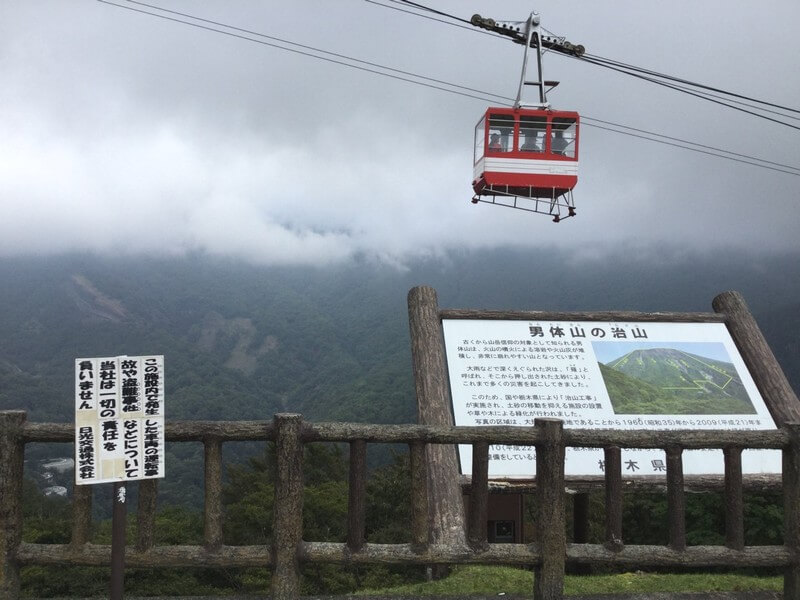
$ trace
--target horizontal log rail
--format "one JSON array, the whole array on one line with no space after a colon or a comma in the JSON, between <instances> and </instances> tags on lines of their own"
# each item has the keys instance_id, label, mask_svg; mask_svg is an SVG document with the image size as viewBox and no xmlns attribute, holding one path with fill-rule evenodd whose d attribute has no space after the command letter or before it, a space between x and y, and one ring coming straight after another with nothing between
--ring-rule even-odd
<instances>
[{"instance_id":1,"label":"horizontal log rail","mask_svg":"<svg viewBox=\"0 0 800 600\"><path fill-rule=\"evenodd\" d=\"M542 438L535 428L499 426L460 426L380 425L356 423L304 423L300 434L302 442L350 442L361 440L371 443L398 443L473 444L481 442L510 445L535 445ZM789 433L785 430L757 431L719 431L673 430L667 431L598 429L586 430L571 429L563 431L564 445L571 447L603 448L612 445L622 448L655 449L677 444L685 450L735 447L754 449L783 449L789 445ZM275 441L275 428L272 421L176 421L165 424L166 441L185 442L217 438L224 442L241 441ZM74 442L74 425L65 423L26 423L22 429L23 442Z\"/></svg>"},{"instance_id":2,"label":"horizontal log rail","mask_svg":"<svg viewBox=\"0 0 800 600\"><path fill-rule=\"evenodd\" d=\"M621 482L624 492L663 493L667 487L664 475L639 475L626 473ZM684 490L693 493L726 491L724 475L684 475ZM743 491L780 492L783 488L782 478L780 474L747 474L742 476L742 487ZM488 491L494 494L513 493L534 493L536 488L536 479L492 479L488 484ZM566 491L570 494L582 494L602 490L605 485L605 477L601 475L597 476L569 476L565 476ZM472 476L462 475L459 481L465 494L472 493Z\"/></svg>"},{"instance_id":3,"label":"horizontal log rail","mask_svg":"<svg viewBox=\"0 0 800 600\"><path fill-rule=\"evenodd\" d=\"M311 563L360 564L481 564L533 566L535 598L562 598L565 564L623 567L785 567L785 597L799 597L800 572L800 425L790 425L778 431L670 431L564 430L559 420L537 419L535 427L440 427L416 425L377 425L346 423L305 423L299 415L276 415L272 421L219 422L215 421L174 422L166 424L165 437L169 442L201 442L204 446L205 482L204 545L153 545L157 482L140 482L137 539L126 554L126 566L133 568L178 567L260 567L273 569L273 598L298 598L300 566ZM73 424L27 422L23 411L0 411L0 600L20 598L19 567L27 565L110 565L111 546L90 544L91 488L77 485L73 492L73 530L70 544L35 544L22 542L21 486L25 443L74 441ZM221 493L222 443L237 441L275 442L278 462L272 545L228 546L223 539ZM536 536L533 544L488 544L486 535L489 444L536 446L536 483L529 488L537 494ZM347 443L350 448L350 462L347 540L341 543L302 540L302 445L314 442ZM408 444L411 455L411 488L407 499L413 506L408 544L374 544L365 538L366 458L367 443ZM428 444L473 444L473 474L469 483L472 499L465 545L430 544L425 450ZM658 485L668 496L669 542L667 546L625 545L621 517L623 491L641 485L622 479L620 453L623 448L654 448L666 451L667 475L658 482L649 477L647 485ZM741 494L748 482L741 472L742 449L782 449L785 532L783 546L744 546ZM716 489L724 490L726 501L726 542L724 546L686 546L684 493L693 478L683 476L682 451L708 448L724 449L726 476L716 478ZM566 539L564 495L571 482L564 476L564 452L567 447L603 448L606 467L603 477L583 478L578 484L606 490L606 538L603 544L569 544Z\"/></svg>"},{"instance_id":4,"label":"horizontal log rail","mask_svg":"<svg viewBox=\"0 0 800 600\"><path fill-rule=\"evenodd\" d=\"M791 564L791 553L783 546L748 547L741 551L735 551L719 546L696 546L677 552L664 546L650 545L627 546L616 552L596 544L567 544L567 563L633 568L658 561L657 566L759 567L783 567ZM303 542L298 552L303 561L310 562L346 564L484 564L529 566L541 561L541 554L536 544L489 544L484 552L479 553L432 547L423 552L415 552L410 544L364 544L361 551L354 553L349 551L346 544L329 542ZM243 568L248 567L269 567L273 565L270 546L259 545L239 546L222 546L214 552L208 552L202 545L154 547L144 553L128 549L126 556L126 566L132 568L201 567ZM86 544L76 551L71 545L21 543L18 553L20 564L60 566L67 564L85 566L107 566L110 562L110 545Z\"/></svg>"}]
</instances>

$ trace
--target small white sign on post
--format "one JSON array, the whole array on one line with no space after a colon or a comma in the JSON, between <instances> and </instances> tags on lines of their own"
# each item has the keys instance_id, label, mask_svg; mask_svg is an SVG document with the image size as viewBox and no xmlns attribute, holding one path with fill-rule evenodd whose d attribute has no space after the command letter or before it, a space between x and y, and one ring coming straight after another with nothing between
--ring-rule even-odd
<instances>
[{"instance_id":1,"label":"small white sign on post","mask_svg":"<svg viewBox=\"0 0 800 600\"><path fill-rule=\"evenodd\" d=\"M129 481L164 477L164 356L118 356L101 358L80 358L75 360L75 476L77 485Z\"/></svg>"},{"instance_id":2,"label":"small white sign on post","mask_svg":"<svg viewBox=\"0 0 800 600\"><path fill-rule=\"evenodd\" d=\"M556 321L446 319L442 320L455 425L505 425L531 427L538 416L562 419L566 428L634 430L760 430L775 429L775 423L724 323ZM493 446L490 450L489 475L495 478L531 478L535 472L535 447ZM629 449L623 451L623 476L665 474L666 466L663 451ZM569 448L565 465L567 476L603 475L604 464L602 449ZM683 471L687 474L721 474L724 470L721 450L686 451ZM742 453L744 473L781 473L781 453L776 450L750 450ZM459 446L462 473L471 473L471 445Z\"/></svg>"}]
</instances>

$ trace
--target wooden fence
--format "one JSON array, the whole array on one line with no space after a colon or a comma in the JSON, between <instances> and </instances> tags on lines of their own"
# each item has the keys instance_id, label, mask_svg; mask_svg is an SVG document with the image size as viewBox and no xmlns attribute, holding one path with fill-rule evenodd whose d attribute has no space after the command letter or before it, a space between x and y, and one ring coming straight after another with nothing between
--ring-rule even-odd
<instances>
[{"instance_id":1,"label":"wooden fence","mask_svg":"<svg viewBox=\"0 0 800 600\"><path fill-rule=\"evenodd\" d=\"M165 427L168 442L202 441L205 455L204 544L200 546L154 546L153 539L156 497L156 481L140 482L137 538L126 554L127 567L271 567L273 599L298 598L300 566L307 563L370 564L467 564L524 565L534 567L533 598L562 599L566 564L612 566L633 569L658 566L727 567L784 567L784 598L800 598L800 425L790 425L778 431L756 432L564 430L559 420L538 419L534 428L502 427L447 427L303 422L299 414L277 414L272 421L236 422L172 422ZM24 411L0 411L0 600L20 598L20 567L27 565L110 565L111 546L89 544L91 492L87 485L74 487L72 538L68 545L23 543L21 494L24 446L31 442L70 442L74 440L73 424L27 423ZM222 531L222 442L254 440L276 442L277 466L272 544L267 546L225 546ZM488 544L486 538L489 444L536 446L536 489L535 542L528 544ZM409 444L411 461L411 542L404 544L376 544L365 541L366 451L368 443ZM312 442L349 443L349 494L347 540L343 543L303 541L303 445ZM669 545L625 545L622 527L621 448L663 449L666 453ZM429 518L426 453L431 444L473 444L473 462L470 511L466 545L456 546L429 543ZM690 546L686 545L682 451L705 448L723 448L725 459L726 541L725 546ZM784 546L744 546L741 451L748 448L783 450ZM566 537L564 457L566 447L603 448L605 455L606 538L604 544L569 544Z\"/></svg>"}]
</instances>

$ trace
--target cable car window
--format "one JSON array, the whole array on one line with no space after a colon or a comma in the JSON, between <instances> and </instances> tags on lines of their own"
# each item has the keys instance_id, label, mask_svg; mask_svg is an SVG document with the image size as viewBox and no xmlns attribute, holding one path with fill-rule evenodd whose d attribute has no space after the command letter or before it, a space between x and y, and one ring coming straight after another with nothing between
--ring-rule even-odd
<instances>
[{"instance_id":1,"label":"cable car window","mask_svg":"<svg viewBox=\"0 0 800 600\"><path fill-rule=\"evenodd\" d=\"M576 154L576 145L577 129L576 120L572 118L555 117L552 121L550 144L552 153L570 158L575 158Z\"/></svg>"},{"instance_id":2,"label":"cable car window","mask_svg":"<svg viewBox=\"0 0 800 600\"><path fill-rule=\"evenodd\" d=\"M544 151L544 143L546 135L547 121L546 117L530 116L524 115L520 117L520 151L525 152L535 152L540 153Z\"/></svg>"},{"instance_id":3,"label":"cable car window","mask_svg":"<svg viewBox=\"0 0 800 600\"><path fill-rule=\"evenodd\" d=\"M485 116L479 121L475 129L474 150L474 162L476 163L484 156Z\"/></svg>"},{"instance_id":4,"label":"cable car window","mask_svg":"<svg viewBox=\"0 0 800 600\"><path fill-rule=\"evenodd\" d=\"M490 114L489 119L489 139L487 151L492 152L508 152L513 150L514 126L514 115Z\"/></svg>"}]
</instances>

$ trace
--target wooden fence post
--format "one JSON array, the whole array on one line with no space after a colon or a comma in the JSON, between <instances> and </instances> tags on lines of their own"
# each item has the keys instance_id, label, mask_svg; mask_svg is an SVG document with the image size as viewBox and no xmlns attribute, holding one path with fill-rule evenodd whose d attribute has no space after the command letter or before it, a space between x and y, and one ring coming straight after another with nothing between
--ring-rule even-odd
<instances>
[{"instance_id":1,"label":"wooden fence post","mask_svg":"<svg viewBox=\"0 0 800 600\"><path fill-rule=\"evenodd\" d=\"M204 545L207 551L215 552L222 546L223 540L222 519L223 515L222 496L222 441L215 437L209 437L203 440L204 446Z\"/></svg>"},{"instance_id":2,"label":"wooden fence post","mask_svg":"<svg viewBox=\"0 0 800 600\"><path fill-rule=\"evenodd\" d=\"M724 448L725 486L725 507L726 547L736 550L744 550L743 491L742 464L742 448Z\"/></svg>"},{"instance_id":3,"label":"wooden fence post","mask_svg":"<svg viewBox=\"0 0 800 600\"><path fill-rule=\"evenodd\" d=\"M411 289L408 295L408 304L412 357L419 423L424 425L453 426L446 358L443 343L443 335L436 290L427 286L420 286ZM426 449L431 540L433 544L441 544L456 548L467 548L464 509L455 446L451 444L429 444Z\"/></svg>"},{"instance_id":4,"label":"wooden fence post","mask_svg":"<svg viewBox=\"0 0 800 600\"><path fill-rule=\"evenodd\" d=\"M299 571L298 552L302 537L303 487L303 445L301 440L302 414L275 414L277 474L275 488L275 499L273 513L273 563L272 600L293 600L299 597Z\"/></svg>"},{"instance_id":5,"label":"wooden fence post","mask_svg":"<svg viewBox=\"0 0 800 600\"><path fill-rule=\"evenodd\" d=\"M425 444L421 442L410 443L411 496L412 519L411 528L411 546L414 552L421 553L426 551L428 546L430 537L428 523L428 517L430 513L427 470L429 466L425 458Z\"/></svg>"},{"instance_id":6,"label":"wooden fence post","mask_svg":"<svg viewBox=\"0 0 800 600\"><path fill-rule=\"evenodd\" d=\"M714 298L712 305L715 311L725 314L727 327L742 356L778 427L790 422L800 422L800 403L743 298L738 292L727 291Z\"/></svg>"},{"instance_id":7,"label":"wooden fence post","mask_svg":"<svg viewBox=\"0 0 800 600\"><path fill-rule=\"evenodd\" d=\"M24 462L24 444L22 436L22 429L26 420L26 411L0 411L0 600L16 600L20 593L20 573L16 555L22 536L22 486Z\"/></svg>"},{"instance_id":8,"label":"wooden fence post","mask_svg":"<svg viewBox=\"0 0 800 600\"><path fill-rule=\"evenodd\" d=\"M685 509L685 499L682 454L683 450L679 447L671 446L666 448L667 478L667 507L669 526L669 547L680 552L686 548Z\"/></svg>"},{"instance_id":9,"label":"wooden fence post","mask_svg":"<svg viewBox=\"0 0 800 600\"><path fill-rule=\"evenodd\" d=\"M355 440L349 444L349 470L348 474L349 480L348 505L348 526L347 547L352 552L357 552L361 550L365 541L366 490L366 452L367 446L365 440Z\"/></svg>"},{"instance_id":10,"label":"wooden fence post","mask_svg":"<svg viewBox=\"0 0 800 600\"><path fill-rule=\"evenodd\" d=\"M791 439L788 447L783 450L783 458L784 524L784 544L790 551L792 563L784 572L784 593L783 597L787 599L800 597L800 423L790 423L786 425Z\"/></svg>"},{"instance_id":11,"label":"wooden fence post","mask_svg":"<svg viewBox=\"0 0 800 600\"><path fill-rule=\"evenodd\" d=\"M536 443L536 493L537 497L536 520L537 541L541 552L541 563L535 567L534 600L562 600L566 557L565 489L564 472L565 450L563 439L563 423L558 419L538 418L534 421L541 440Z\"/></svg>"},{"instance_id":12,"label":"wooden fence post","mask_svg":"<svg viewBox=\"0 0 800 600\"><path fill-rule=\"evenodd\" d=\"M615 445L604 449L605 497L605 520L606 528L605 547L612 551L618 551L623 548L622 517L622 488L621 465L621 449Z\"/></svg>"},{"instance_id":13,"label":"wooden fence post","mask_svg":"<svg viewBox=\"0 0 800 600\"><path fill-rule=\"evenodd\" d=\"M584 491L572 494L573 509L572 512L573 534L572 541L575 544L583 544L588 543L589 537L589 529L590 495ZM570 567L570 574L581 575L589 575L592 571L591 565L585 564L577 564Z\"/></svg>"},{"instance_id":14,"label":"wooden fence post","mask_svg":"<svg viewBox=\"0 0 800 600\"><path fill-rule=\"evenodd\" d=\"M70 544L74 552L81 552L82 546L89 542L91 530L91 515L93 496L93 485L77 485L73 484L72 515L72 528Z\"/></svg>"},{"instance_id":15,"label":"wooden fence post","mask_svg":"<svg viewBox=\"0 0 800 600\"><path fill-rule=\"evenodd\" d=\"M488 482L489 446L488 442L478 442L473 444L472 465L472 477L469 504L470 508L468 540L474 551L485 551L488 547L487 533L488 511ZM521 520L518 527L522 527Z\"/></svg>"},{"instance_id":16,"label":"wooden fence post","mask_svg":"<svg viewBox=\"0 0 800 600\"><path fill-rule=\"evenodd\" d=\"M137 531L136 550L139 552L144 552L148 550L153 546L154 540L155 513L156 509L157 499L158 479L147 479L139 482L138 489L137 522Z\"/></svg>"}]
</instances>

